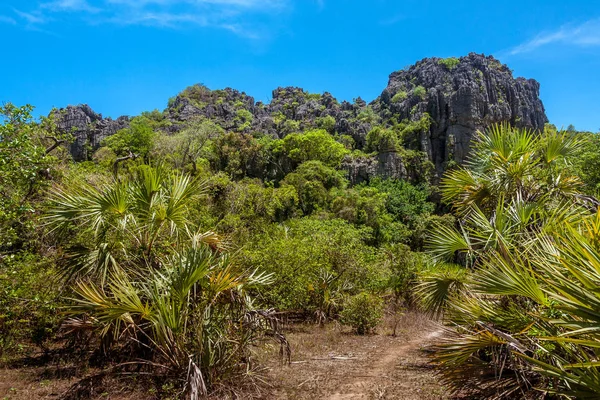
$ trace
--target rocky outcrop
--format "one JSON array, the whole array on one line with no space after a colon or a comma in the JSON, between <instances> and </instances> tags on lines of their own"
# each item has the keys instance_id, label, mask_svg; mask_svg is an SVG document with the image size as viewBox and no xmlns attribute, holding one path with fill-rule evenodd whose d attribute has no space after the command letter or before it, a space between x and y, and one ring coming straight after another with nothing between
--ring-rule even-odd
<instances>
[{"instance_id":1,"label":"rocky outcrop","mask_svg":"<svg viewBox=\"0 0 600 400\"><path fill-rule=\"evenodd\" d=\"M99 147L102 140L107 137L114 134L119 130L125 128L129 125L129 117L121 117L116 120L109 118L103 118L101 114L96 113L86 104L83 105L71 106L54 111L57 127L66 132L70 132L75 137L70 147L70 151L75 161L83 161L88 159L93 151Z\"/></svg>"},{"instance_id":2,"label":"rocky outcrop","mask_svg":"<svg viewBox=\"0 0 600 400\"><path fill-rule=\"evenodd\" d=\"M254 98L234 89L211 90L202 85L191 86L169 101L168 108L162 113L169 122L162 127L167 134L176 132L196 117L210 119L227 131L246 133L256 132L282 138L290 133L315 128L322 128L338 135L353 137L355 149L364 149L368 132L376 123L388 127L414 124L415 128L403 131L403 143L406 148L424 152L433 164L438 177L450 161L461 163L466 158L473 135L493 123L507 121L518 127L542 129L547 120L539 94L539 85L535 80L513 77L510 69L492 57L472 53L465 57L448 59L430 58L419 61L414 66L391 74L388 85L370 105L359 97L353 103L336 100L330 93L312 94L296 87L281 87L274 90L270 103L255 102ZM92 111L87 105L65 108L59 111L59 125L66 130L73 130L76 139L71 148L75 160L88 159L88 149L95 149L104 138L127 126L129 119L122 117L116 120L106 119ZM405 178L411 176L412 161L393 152L372 156L370 160L351 160L344 164L355 181L367 180L374 176Z\"/></svg>"},{"instance_id":3,"label":"rocky outcrop","mask_svg":"<svg viewBox=\"0 0 600 400\"><path fill-rule=\"evenodd\" d=\"M473 53L459 59L447 59L431 58L422 60L411 67L391 74L388 85L379 98L373 102L373 108L386 120L394 117L399 121L405 120L414 121L419 120L426 112L429 116L431 124L429 130L422 137L413 138L412 143L416 143L419 150L426 152L435 165L438 172L442 172L448 161L463 162L467 156L471 139L476 131L481 130L494 123L507 121L515 126L542 129L547 120L542 102L539 97L539 83L532 79L513 78L511 70L493 57Z\"/></svg>"},{"instance_id":4,"label":"rocky outcrop","mask_svg":"<svg viewBox=\"0 0 600 400\"><path fill-rule=\"evenodd\" d=\"M342 162L342 169L347 170L349 182L353 185L368 182L375 177L388 178L402 180L407 180L414 184L427 182L432 177L433 169L433 164L423 157L417 154L410 155L395 151L387 151L373 155L369 155L360 157L348 156Z\"/></svg>"}]
</instances>

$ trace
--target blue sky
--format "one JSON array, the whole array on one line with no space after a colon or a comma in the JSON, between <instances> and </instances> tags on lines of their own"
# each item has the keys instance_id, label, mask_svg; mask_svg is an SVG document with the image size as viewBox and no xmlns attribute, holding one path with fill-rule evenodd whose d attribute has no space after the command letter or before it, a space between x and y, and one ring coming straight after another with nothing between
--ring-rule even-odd
<instances>
[{"instance_id":1,"label":"blue sky","mask_svg":"<svg viewBox=\"0 0 600 400\"><path fill-rule=\"evenodd\" d=\"M203 83L213 89L231 86L262 100L269 100L272 89L281 86L300 86L312 92L330 91L337 98L350 100L359 96L369 101L377 97L386 86L389 73L429 56L458 56L473 52L495 55L519 76L537 79L541 84L541 95L551 122L564 127L572 123L579 129L600 131L600 8L597 1L505 0L501 2L417 0L110 0L3 0L0 4L0 33L4 39L0 69L0 101L34 104L40 113L69 104L86 103L105 116L134 115L146 110L163 109L169 98L193 83Z\"/></svg>"}]
</instances>

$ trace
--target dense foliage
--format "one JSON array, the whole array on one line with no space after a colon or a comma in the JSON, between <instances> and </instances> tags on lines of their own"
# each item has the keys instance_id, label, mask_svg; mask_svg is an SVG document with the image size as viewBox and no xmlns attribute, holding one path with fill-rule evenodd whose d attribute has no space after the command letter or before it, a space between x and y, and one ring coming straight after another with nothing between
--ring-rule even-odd
<instances>
[{"instance_id":1,"label":"dense foliage","mask_svg":"<svg viewBox=\"0 0 600 400\"><path fill-rule=\"evenodd\" d=\"M420 289L430 310L455 326L455 335L439 346L434 358L439 364L444 381L457 392L483 398L540 398L545 391L569 398L596 398L600 392L600 384L597 360L598 337L599 267L598 227L600 215L595 202L580 193L584 185L577 176L571 174L574 158L585 144L585 137L574 133L548 130L542 135L501 125L479 136L466 167L449 171L442 182L442 195L452 205L459 219L461 229L443 228L434 233L429 243L429 250L436 258L456 261L469 268L456 266L436 271L424 279Z\"/></svg>"},{"instance_id":2,"label":"dense foliage","mask_svg":"<svg viewBox=\"0 0 600 400\"><path fill-rule=\"evenodd\" d=\"M423 307L456 326L456 337L436 354L445 381L457 389L503 397L533 396L538 388L576 397L598 392L596 319L598 231L595 194L600 181L594 166L600 163L600 149L596 135L547 127L544 133L523 131L500 125L477 137L470 161L460 168L451 164L438 189L433 165L416 144L433 123L426 112L409 121L393 115L384 120L360 99L344 105L349 119L343 122L363 129L362 139L337 133L340 122L330 115L301 121L293 117L328 97L303 93L306 104L286 103L270 116L278 137L255 131L252 116L243 99L228 103L232 91L213 91L196 84L172 100L168 111L145 113L130 120L127 127L104 139L87 162L73 162L66 147L74 137L56 126L51 118L32 119L30 107L4 106L0 137L0 352L6 359L37 345L43 349L64 336L97 353L106 362L119 362L128 373L139 371L168 377L193 396L221 388L234 379L253 376L253 346L268 338L277 340L285 354L289 349L274 316L292 314L320 324L335 318L361 335L374 331L386 306L395 311L408 307ZM398 159L404 180L385 176L356 179L348 165L374 163L387 157ZM425 87L415 86L410 93L399 91L392 100L398 103L429 96ZM183 118L188 107L206 108L210 102L212 117ZM456 59L439 60L446 69L457 68ZM450 205L453 214L441 214Z\"/></svg>"}]
</instances>

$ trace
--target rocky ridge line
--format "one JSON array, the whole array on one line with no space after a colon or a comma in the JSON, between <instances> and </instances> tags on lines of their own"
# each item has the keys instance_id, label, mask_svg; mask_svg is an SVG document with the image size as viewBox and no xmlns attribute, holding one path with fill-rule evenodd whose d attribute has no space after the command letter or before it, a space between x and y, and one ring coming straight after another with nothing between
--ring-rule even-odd
<instances>
[{"instance_id":1,"label":"rocky ridge line","mask_svg":"<svg viewBox=\"0 0 600 400\"><path fill-rule=\"evenodd\" d=\"M225 129L246 133L259 132L279 138L296 131L334 124L330 128L338 134L352 136L357 149L364 149L367 134L376 123L389 127L400 122L414 122L428 116L428 128L415 132L404 138L404 147L426 153L439 177L449 163L464 161L474 134L493 123L507 121L518 127L542 129L547 120L543 104L539 97L539 83L533 79L513 78L512 71L493 57L472 53L459 59L426 58L406 69L395 72L390 75L388 84L379 97L369 104L359 97L353 103L337 100L329 93L311 94L300 88L290 87L274 89L270 103L255 102L254 98L234 89L211 90L201 85L191 86L172 99L163 113L169 123L164 134L171 134L181 129L187 122L199 117L210 118ZM75 160L87 160L104 138L129 125L129 117L123 117L113 120L95 113L86 105L68 107L57 111L59 126L74 133L76 139L70 149ZM352 182L359 182L377 176L400 178L410 178L412 174L410 162L394 151L390 151L360 159L348 159L343 162Z\"/></svg>"}]
</instances>

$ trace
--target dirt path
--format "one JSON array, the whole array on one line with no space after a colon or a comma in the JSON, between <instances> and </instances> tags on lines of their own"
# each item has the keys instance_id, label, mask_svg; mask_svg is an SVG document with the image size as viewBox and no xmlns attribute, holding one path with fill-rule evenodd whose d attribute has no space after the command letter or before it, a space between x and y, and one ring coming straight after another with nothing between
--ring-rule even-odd
<instances>
[{"instance_id":1,"label":"dirt path","mask_svg":"<svg viewBox=\"0 0 600 400\"><path fill-rule=\"evenodd\" d=\"M269 373L268 380L274 384L274 390L265 398L272 399L317 399L321 400L374 399L434 400L447 398L437 380L423 349L443 333L441 328L419 315L407 315L399 326L404 327L397 338L383 332L373 336L359 336L353 335L337 327L330 327L320 331L311 329L289 335L289 339L294 349L294 361L290 367L275 366Z\"/></svg>"},{"instance_id":2,"label":"dirt path","mask_svg":"<svg viewBox=\"0 0 600 400\"><path fill-rule=\"evenodd\" d=\"M396 372L396 368L408 367L405 361L414 358L423 346L429 343L434 339L442 334L442 330L438 329L428 333L425 337L411 340L405 344L398 346L391 345L380 358L376 357L372 362L368 362L363 365L364 370L369 372L363 376L349 377L350 381L341 387L339 391L328 397L329 400L365 399L382 396L385 396L385 386L383 386L381 381L394 381L394 378L403 380L407 378L411 380L421 374L417 371L415 374L414 365L414 361L412 364L413 369L406 369L404 374ZM394 395L397 398L422 398L422 393L414 387L401 385ZM427 361L417 356L417 361L423 363ZM426 363L421 366L425 367Z\"/></svg>"}]
</instances>

